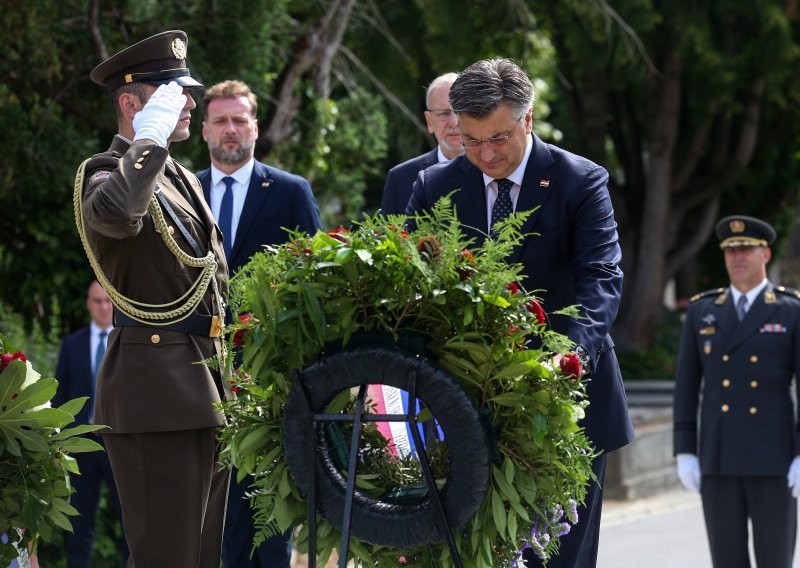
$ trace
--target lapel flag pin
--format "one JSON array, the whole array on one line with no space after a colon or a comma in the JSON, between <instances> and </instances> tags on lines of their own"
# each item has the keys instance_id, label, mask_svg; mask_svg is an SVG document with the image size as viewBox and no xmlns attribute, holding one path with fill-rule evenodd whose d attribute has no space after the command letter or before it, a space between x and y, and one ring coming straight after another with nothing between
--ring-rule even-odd
<instances>
[{"instance_id":1,"label":"lapel flag pin","mask_svg":"<svg viewBox=\"0 0 800 568\"><path fill-rule=\"evenodd\" d=\"M270 185L270 181L265 181L261 183L262 188L268 188Z\"/></svg>"},{"instance_id":2,"label":"lapel flag pin","mask_svg":"<svg viewBox=\"0 0 800 568\"><path fill-rule=\"evenodd\" d=\"M539 182L539 186L543 188L548 188L550 184L550 181L547 179L541 179Z\"/></svg>"}]
</instances>

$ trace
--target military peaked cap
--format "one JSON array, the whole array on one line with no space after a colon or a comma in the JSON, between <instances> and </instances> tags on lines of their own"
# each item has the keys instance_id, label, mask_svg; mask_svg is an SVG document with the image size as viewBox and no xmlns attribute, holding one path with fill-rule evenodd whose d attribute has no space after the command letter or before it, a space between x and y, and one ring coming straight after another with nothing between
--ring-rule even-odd
<instances>
[{"instance_id":1,"label":"military peaked cap","mask_svg":"<svg viewBox=\"0 0 800 568\"><path fill-rule=\"evenodd\" d=\"M720 241L720 249L736 247L766 247L772 244L776 238L776 233L772 226L759 219L741 215L733 215L721 219L716 226L716 233Z\"/></svg>"},{"instance_id":2,"label":"military peaked cap","mask_svg":"<svg viewBox=\"0 0 800 568\"><path fill-rule=\"evenodd\" d=\"M154 85L166 84L173 81L184 87L202 87L203 85L192 77L186 62L188 39L185 31L173 30L156 34L122 50L101 63L90 72L91 81L113 90L130 83L144 83Z\"/></svg>"}]
</instances>

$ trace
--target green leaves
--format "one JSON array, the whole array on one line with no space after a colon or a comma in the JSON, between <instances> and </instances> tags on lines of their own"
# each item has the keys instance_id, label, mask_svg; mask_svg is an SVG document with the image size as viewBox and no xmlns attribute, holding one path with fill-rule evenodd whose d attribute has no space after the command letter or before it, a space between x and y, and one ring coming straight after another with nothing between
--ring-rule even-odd
<instances>
[{"instance_id":1,"label":"green leaves","mask_svg":"<svg viewBox=\"0 0 800 568\"><path fill-rule=\"evenodd\" d=\"M24 548L39 539L50 540L55 527L71 531L69 517L78 513L68 502L70 493L69 474L79 474L77 463L70 453L103 450L95 440L75 436L104 428L99 425L85 425L67 428L83 405L86 398L69 401L59 408L50 408L49 402L56 392L57 380L39 377L28 363L18 359L0 369L0 481L0 534L24 529L20 546ZM4 565L17 554L8 547L0 547L0 565ZM5 344L0 336L0 352Z\"/></svg>"},{"instance_id":2,"label":"green leaves","mask_svg":"<svg viewBox=\"0 0 800 568\"><path fill-rule=\"evenodd\" d=\"M429 214L416 218L416 230L408 232L403 217L368 217L350 228L312 235L292 234L288 243L254 256L232 284L233 313L251 313L258 321L244 337L243 364L236 374L240 391L235 400L222 404L231 424L223 432L227 456L238 465L241 478L251 475L256 523L264 532L305 524L306 506L283 461L281 429L283 409L294 371L303 370L323 353L363 342L362 336L384 335L397 341L412 332L425 340L429 357L456 379L487 418L486 427L496 439L501 465L493 467L488 489L469 538L458 539L462 558L470 568L508 563L530 530L534 519L571 498L582 499L591 457L589 442L574 422L581 410L584 385L567 380L551 362L554 354L571 345L568 339L544 327L528 306L533 297L524 291L520 266L507 264L506 257L522 237L518 232L525 218L513 217L503 227L500 237L476 248L462 233L448 199L442 199ZM363 495L378 497L391 488L420 482L419 463L410 458L389 457L385 441L373 423L362 430L356 485ZM449 553L443 544L399 552L358 543L350 549L350 559L396 567L402 554L415 566L448 565ZM429 456L436 480L446 480L448 464L446 442L429 447ZM319 521L318 553L323 557L338 545L338 535L327 521ZM328 404L327 412L352 412L354 395L344 390ZM428 408L420 414L420 421L432 418ZM308 537L302 529L300 544ZM528 348L534 340L541 348Z\"/></svg>"}]
</instances>

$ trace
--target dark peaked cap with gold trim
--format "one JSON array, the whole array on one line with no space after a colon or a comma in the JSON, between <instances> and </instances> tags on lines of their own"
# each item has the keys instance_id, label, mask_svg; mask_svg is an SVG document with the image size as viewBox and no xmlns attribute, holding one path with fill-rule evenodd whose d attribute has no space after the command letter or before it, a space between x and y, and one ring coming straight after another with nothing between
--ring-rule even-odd
<instances>
[{"instance_id":1,"label":"dark peaked cap with gold trim","mask_svg":"<svg viewBox=\"0 0 800 568\"><path fill-rule=\"evenodd\" d=\"M762 220L747 216L735 215L723 218L716 226L716 234L721 241L720 245L721 249L737 247L768 247L776 240L776 233L772 226Z\"/></svg>"},{"instance_id":2,"label":"dark peaked cap with gold trim","mask_svg":"<svg viewBox=\"0 0 800 568\"><path fill-rule=\"evenodd\" d=\"M154 85L166 84L173 81L184 87L203 87L201 83L192 78L186 62L188 39L185 32L178 30L171 30L154 35L124 49L103 62L93 69L90 75L92 81L113 90L125 85L138 82Z\"/></svg>"}]
</instances>

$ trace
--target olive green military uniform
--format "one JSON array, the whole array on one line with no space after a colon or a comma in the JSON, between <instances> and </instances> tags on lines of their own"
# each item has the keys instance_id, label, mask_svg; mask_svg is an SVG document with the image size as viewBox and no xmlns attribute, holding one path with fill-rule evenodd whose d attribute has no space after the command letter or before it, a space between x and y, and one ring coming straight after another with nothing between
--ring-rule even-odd
<instances>
[{"instance_id":1,"label":"olive green military uniform","mask_svg":"<svg viewBox=\"0 0 800 568\"><path fill-rule=\"evenodd\" d=\"M747 551L747 519L751 518L758 566L771 567L790 566L796 531L796 502L786 484L786 474L793 459L800 451L800 439L790 394L793 377L800 367L800 299L796 292L768 284L740 322L728 288L710 291L693 297L688 309L682 335L675 386L674 425L674 453L698 454L702 474L701 491L711 547L716 566L750 566ZM698 408L701 386L702 390L698 449Z\"/></svg>"},{"instance_id":2,"label":"olive green military uniform","mask_svg":"<svg viewBox=\"0 0 800 568\"><path fill-rule=\"evenodd\" d=\"M178 325L155 326L128 320L115 299L115 323L97 379L96 422L111 427L103 434L122 504L124 529L131 553L128 565L140 568L218 568L229 473L218 466L217 430L224 418L213 406L225 395L219 373L201 362L216 357L222 348L218 327L181 332ZM213 322L213 316L222 317L219 298L227 293L227 270L221 236L194 175L171 159L167 150L155 144L131 143L117 135L108 151L94 156L86 165L82 196L83 221L87 242L106 278L121 296L156 306L176 301L191 289L202 269L183 265L167 247L148 207L155 192L161 192L174 216L160 203L169 232L182 251L197 258L192 241L205 253L211 251L218 260L213 280L190 315L196 320ZM164 32L130 48L104 62L122 61L106 84L112 86L121 71L138 73L152 84L189 76L183 61L169 54L170 44L186 48L184 32ZM162 62L154 63L155 68L139 66L136 57L151 59L149 52L162 50L172 59L168 77L161 76ZM164 167L176 169L181 181L167 176Z\"/></svg>"}]
</instances>

